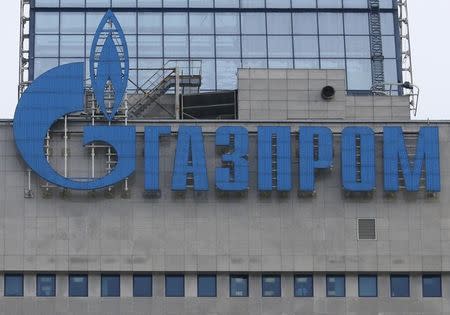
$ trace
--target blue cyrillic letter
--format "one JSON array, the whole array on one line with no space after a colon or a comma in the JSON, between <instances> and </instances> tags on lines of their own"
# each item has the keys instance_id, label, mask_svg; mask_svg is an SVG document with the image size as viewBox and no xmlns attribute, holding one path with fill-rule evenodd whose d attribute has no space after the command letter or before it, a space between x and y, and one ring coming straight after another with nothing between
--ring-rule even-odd
<instances>
[{"instance_id":1,"label":"blue cyrillic letter","mask_svg":"<svg viewBox=\"0 0 450 315\"><path fill-rule=\"evenodd\" d=\"M159 159L159 140L161 135L170 135L171 131L171 126L159 126L157 127L145 127L145 146L144 150L145 170L145 191L156 191L160 190L159 175Z\"/></svg>"}]
</instances>

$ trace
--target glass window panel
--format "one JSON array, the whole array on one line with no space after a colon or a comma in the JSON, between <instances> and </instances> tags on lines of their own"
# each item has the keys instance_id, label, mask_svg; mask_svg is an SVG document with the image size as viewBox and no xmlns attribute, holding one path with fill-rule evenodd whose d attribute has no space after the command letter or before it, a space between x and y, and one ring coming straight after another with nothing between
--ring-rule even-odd
<instances>
[{"instance_id":1,"label":"glass window panel","mask_svg":"<svg viewBox=\"0 0 450 315\"><path fill-rule=\"evenodd\" d=\"M69 296L72 297L87 297L88 295L88 276L86 275L69 275Z\"/></svg>"},{"instance_id":2,"label":"glass window panel","mask_svg":"<svg viewBox=\"0 0 450 315\"><path fill-rule=\"evenodd\" d=\"M202 35L196 36L195 35L190 37L190 49L191 57L206 57L204 58L210 57L214 57L214 53L215 49L214 44L214 36L206 36Z\"/></svg>"},{"instance_id":3,"label":"glass window panel","mask_svg":"<svg viewBox=\"0 0 450 315\"><path fill-rule=\"evenodd\" d=\"M291 6L290 0L266 0L266 7L269 8L290 8Z\"/></svg>"},{"instance_id":4,"label":"glass window panel","mask_svg":"<svg viewBox=\"0 0 450 315\"><path fill-rule=\"evenodd\" d=\"M242 67L245 68L268 68L267 59L243 59L242 63Z\"/></svg>"},{"instance_id":5,"label":"glass window panel","mask_svg":"<svg viewBox=\"0 0 450 315\"><path fill-rule=\"evenodd\" d=\"M345 59L321 59L320 62L320 68L323 69L344 69L346 68L345 63Z\"/></svg>"},{"instance_id":6,"label":"glass window panel","mask_svg":"<svg viewBox=\"0 0 450 315\"><path fill-rule=\"evenodd\" d=\"M281 277L277 275L278 276L274 276L264 275L262 278L262 296L265 297L280 297L281 295ZM273 68L270 65L270 59L269 61L269 67Z\"/></svg>"},{"instance_id":7,"label":"glass window panel","mask_svg":"<svg viewBox=\"0 0 450 315\"><path fill-rule=\"evenodd\" d=\"M162 7L162 0L138 0L138 7Z\"/></svg>"},{"instance_id":8,"label":"glass window panel","mask_svg":"<svg viewBox=\"0 0 450 315\"><path fill-rule=\"evenodd\" d=\"M85 24L85 18L84 13L74 12L61 12L61 33L64 34L84 34L85 32L84 26Z\"/></svg>"},{"instance_id":9,"label":"glass window panel","mask_svg":"<svg viewBox=\"0 0 450 315\"><path fill-rule=\"evenodd\" d=\"M327 276L326 279L326 284L327 296L330 297L345 297L345 276Z\"/></svg>"},{"instance_id":10,"label":"glass window panel","mask_svg":"<svg viewBox=\"0 0 450 315\"><path fill-rule=\"evenodd\" d=\"M265 0L241 0L241 7L244 8L265 8Z\"/></svg>"},{"instance_id":11,"label":"glass window panel","mask_svg":"<svg viewBox=\"0 0 450 315\"><path fill-rule=\"evenodd\" d=\"M166 275L165 282L166 297L184 297L184 289L185 291L184 284L184 276L182 275Z\"/></svg>"},{"instance_id":12,"label":"glass window panel","mask_svg":"<svg viewBox=\"0 0 450 315\"><path fill-rule=\"evenodd\" d=\"M86 15L86 33L89 34L95 34L96 31L104 15L104 13L96 12L87 12Z\"/></svg>"},{"instance_id":13,"label":"glass window panel","mask_svg":"<svg viewBox=\"0 0 450 315\"><path fill-rule=\"evenodd\" d=\"M86 0L86 7L110 7L110 0Z\"/></svg>"},{"instance_id":14,"label":"glass window panel","mask_svg":"<svg viewBox=\"0 0 450 315\"><path fill-rule=\"evenodd\" d=\"M15 274L5 274L4 277L4 296L9 297L14 297L23 296L23 275Z\"/></svg>"},{"instance_id":15,"label":"glass window panel","mask_svg":"<svg viewBox=\"0 0 450 315\"><path fill-rule=\"evenodd\" d=\"M59 61L59 65L62 65L71 63L84 62L86 61L85 58L60 58Z\"/></svg>"},{"instance_id":16,"label":"glass window panel","mask_svg":"<svg viewBox=\"0 0 450 315\"><path fill-rule=\"evenodd\" d=\"M268 34L278 34L287 35L292 34L291 18L291 14L289 13L268 13L267 16L267 20Z\"/></svg>"},{"instance_id":17,"label":"glass window panel","mask_svg":"<svg viewBox=\"0 0 450 315\"><path fill-rule=\"evenodd\" d=\"M313 297L313 276L311 275L303 275L299 276L295 276L294 279L294 296L297 297Z\"/></svg>"},{"instance_id":18,"label":"glass window panel","mask_svg":"<svg viewBox=\"0 0 450 315\"><path fill-rule=\"evenodd\" d=\"M326 58L344 58L345 54L344 49L344 40L343 36L321 36L319 37L320 47L320 53L321 57Z\"/></svg>"},{"instance_id":19,"label":"glass window panel","mask_svg":"<svg viewBox=\"0 0 450 315\"><path fill-rule=\"evenodd\" d=\"M346 57L349 58L370 58L371 54L370 45L370 41L369 36L346 36L345 40L346 50Z\"/></svg>"},{"instance_id":20,"label":"glass window panel","mask_svg":"<svg viewBox=\"0 0 450 315\"><path fill-rule=\"evenodd\" d=\"M129 73L129 79L127 87L127 90L133 90L136 88L135 85L138 81L138 71L136 70L130 70ZM131 58L130 57L129 62L130 69L134 69L137 68L137 59L135 58Z\"/></svg>"},{"instance_id":21,"label":"glass window panel","mask_svg":"<svg viewBox=\"0 0 450 315\"><path fill-rule=\"evenodd\" d=\"M292 43L292 37L290 36L268 36L268 57L271 58L292 58L293 56Z\"/></svg>"},{"instance_id":22,"label":"glass window panel","mask_svg":"<svg viewBox=\"0 0 450 315\"><path fill-rule=\"evenodd\" d=\"M112 0L112 7L136 7L136 0Z\"/></svg>"},{"instance_id":23,"label":"glass window panel","mask_svg":"<svg viewBox=\"0 0 450 315\"><path fill-rule=\"evenodd\" d=\"M215 19L216 27L216 33L219 34L239 34L240 32L239 21L239 14L237 13L216 13Z\"/></svg>"},{"instance_id":24,"label":"glass window panel","mask_svg":"<svg viewBox=\"0 0 450 315\"><path fill-rule=\"evenodd\" d=\"M391 275L391 280L390 278L391 286L391 297L410 297L410 290L409 275Z\"/></svg>"},{"instance_id":25,"label":"glass window panel","mask_svg":"<svg viewBox=\"0 0 450 315\"><path fill-rule=\"evenodd\" d=\"M326 34L343 34L343 15L340 13L319 13L319 32L321 35Z\"/></svg>"},{"instance_id":26,"label":"glass window panel","mask_svg":"<svg viewBox=\"0 0 450 315\"><path fill-rule=\"evenodd\" d=\"M218 8L239 8L239 0L215 0L215 7Z\"/></svg>"},{"instance_id":27,"label":"glass window panel","mask_svg":"<svg viewBox=\"0 0 450 315\"><path fill-rule=\"evenodd\" d=\"M190 13L190 18L189 22L190 26L190 33L193 34L213 34L214 32L214 18L212 13Z\"/></svg>"},{"instance_id":28,"label":"glass window panel","mask_svg":"<svg viewBox=\"0 0 450 315\"><path fill-rule=\"evenodd\" d=\"M35 0L35 6L38 7L59 7L59 0Z\"/></svg>"},{"instance_id":29,"label":"glass window panel","mask_svg":"<svg viewBox=\"0 0 450 315\"><path fill-rule=\"evenodd\" d=\"M383 36L382 38L383 54L385 58L396 58L396 44L395 37L393 36Z\"/></svg>"},{"instance_id":30,"label":"glass window panel","mask_svg":"<svg viewBox=\"0 0 450 315\"><path fill-rule=\"evenodd\" d=\"M230 296L233 297L248 297L248 276L230 276Z\"/></svg>"},{"instance_id":31,"label":"glass window panel","mask_svg":"<svg viewBox=\"0 0 450 315\"><path fill-rule=\"evenodd\" d=\"M241 53L240 36L217 36L216 39L216 53L217 57L226 57L231 58L235 57L239 58L241 55Z\"/></svg>"},{"instance_id":32,"label":"glass window panel","mask_svg":"<svg viewBox=\"0 0 450 315\"><path fill-rule=\"evenodd\" d=\"M358 283L359 297L377 297L378 293L377 290L377 276L375 275L360 275L358 278Z\"/></svg>"},{"instance_id":33,"label":"glass window panel","mask_svg":"<svg viewBox=\"0 0 450 315\"><path fill-rule=\"evenodd\" d=\"M392 8L393 6L393 0L380 0L380 8Z\"/></svg>"},{"instance_id":34,"label":"glass window panel","mask_svg":"<svg viewBox=\"0 0 450 315\"><path fill-rule=\"evenodd\" d=\"M368 35L369 33L369 20L368 14L364 13L347 13L344 15L345 25L345 31L346 35Z\"/></svg>"},{"instance_id":35,"label":"glass window panel","mask_svg":"<svg viewBox=\"0 0 450 315\"><path fill-rule=\"evenodd\" d=\"M441 279L441 275L423 275L422 279L423 297L442 297Z\"/></svg>"},{"instance_id":36,"label":"glass window panel","mask_svg":"<svg viewBox=\"0 0 450 315\"><path fill-rule=\"evenodd\" d=\"M132 12L117 12L115 14L125 34L136 34L136 13Z\"/></svg>"},{"instance_id":37,"label":"glass window panel","mask_svg":"<svg viewBox=\"0 0 450 315\"><path fill-rule=\"evenodd\" d=\"M266 36L242 36L242 56L245 58L258 58L262 57L265 58L267 57L267 49Z\"/></svg>"},{"instance_id":38,"label":"glass window panel","mask_svg":"<svg viewBox=\"0 0 450 315\"><path fill-rule=\"evenodd\" d=\"M318 7L321 8L342 8L342 0L318 0Z\"/></svg>"},{"instance_id":39,"label":"glass window panel","mask_svg":"<svg viewBox=\"0 0 450 315\"><path fill-rule=\"evenodd\" d=\"M233 90L237 89L237 69L241 67L241 61L237 59L217 59L217 89L222 90Z\"/></svg>"},{"instance_id":40,"label":"glass window panel","mask_svg":"<svg viewBox=\"0 0 450 315\"><path fill-rule=\"evenodd\" d=\"M343 4L344 8L367 8L368 6L368 1L366 0L343 0Z\"/></svg>"},{"instance_id":41,"label":"glass window panel","mask_svg":"<svg viewBox=\"0 0 450 315\"><path fill-rule=\"evenodd\" d=\"M162 34L162 14L160 13L146 12L139 12L138 15L138 33L141 34Z\"/></svg>"},{"instance_id":42,"label":"glass window panel","mask_svg":"<svg viewBox=\"0 0 450 315\"><path fill-rule=\"evenodd\" d=\"M133 278L133 296L136 297L151 297L152 295L152 276L150 275L134 275Z\"/></svg>"},{"instance_id":43,"label":"glass window panel","mask_svg":"<svg viewBox=\"0 0 450 315\"><path fill-rule=\"evenodd\" d=\"M58 46L59 42L58 37L57 35L35 35L35 47L34 56L37 57L57 57L58 55Z\"/></svg>"},{"instance_id":44,"label":"glass window panel","mask_svg":"<svg viewBox=\"0 0 450 315\"><path fill-rule=\"evenodd\" d=\"M141 35L139 36L138 37L139 43L138 47L139 51L138 50L139 57L157 57L162 58L163 54L161 53L163 52L162 47L162 36L160 35Z\"/></svg>"},{"instance_id":45,"label":"glass window panel","mask_svg":"<svg viewBox=\"0 0 450 315\"><path fill-rule=\"evenodd\" d=\"M383 35L394 35L394 21L393 14L391 13L380 13L381 29L382 36Z\"/></svg>"},{"instance_id":46,"label":"glass window panel","mask_svg":"<svg viewBox=\"0 0 450 315\"><path fill-rule=\"evenodd\" d=\"M187 6L187 0L163 0L164 2L164 7L182 7L186 8Z\"/></svg>"},{"instance_id":47,"label":"glass window panel","mask_svg":"<svg viewBox=\"0 0 450 315\"><path fill-rule=\"evenodd\" d=\"M370 90L372 86L372 74L371 59L347 59L347 74L348 90Z\"/></svg>"},{"instance_id":48,"label":"glass window panel","mask_svg":"<svg viewBox=\"0 0 450 315\"><path fill-rule=\"evenodd\" d=\"M55 34L59 33L59 13L55 12L36 12L35 15L35 33L38 34Z\"/></svg>"},{"instance_id":49,"label":"glass window panel","mask_svg":"<svg viewBox=\"0 0 450 315\"><path fill-rule=\"evenodd\" d=\"M202 62L202 66L201 70L202 80L201 90L203 91L208 90L215 90L216 88L216 84L215 65L215 60L213 59L203 59Z\"/></svg>"},{"instance_id":50,"label":"glass window panel","mask_svg":"<svg viewBox=\"0 0 450 315\"><path fill-rule=\"evenodd\" d=\"M292 0L292 7L295 8L316 8L316 0Z\"/></svg>"},{"instance_id":51,"label":"glass window panel","mask_svg":"<svg viewBox=\"0 0 450 315\"><path fill-rule=\"evenodd\" d=\"M198 278L198 297L216 297L216 276L214 275L199 275Z\"/></svg>"},{"instance_id":52,"label":"glass window panel","mask_svg":"<svg viewBox=\"0 0 450 315\"><path fill-rule=\"evenodd\" d=\"M101 278L101 296L104 297L119 297L120 295L120 276L118 275L102 275Z\"/></svg>"},{"instance_id":53,"label":"glass window panel","mask_svg":"<svg viewBox=\"0 0 450 315\"><path fill-rule=\"evenodd\" d=\"M134 36L128 35L126 39L129 56L132 58L136 58L137 56L137 37L135 34Z\"/></svg>"},{"instance_id":54,"label":"glass window panel","mask_svg":"<svg viewBox=\"0 0 450 315\"><path fill-rule=\"evenodd\" d=\"M242 13L241 15L242 33L245 34L265 34L266 32L266 27L265 14L263 13Z\"/></svg>"},{"instance_id":55,"label":"glass window panel","mask_svg":"<svg viewBox=\"0 0 450 315\"><path fill-rule=\"evenodd\" d=\"M397 83L401 81L398 77L397 66L397 60L395 59L385 59L384 62L384 74L385 82L390 83Z\"/></svg>"},{"instance_id":56,"label":"glass window panel","mask_svg":"<svg viewBox=\"0 0 450 315\"><path fill-rule=\"evenodd\" d=\"M84 57L85 48L84 45L85 40L83 35L64 35L60 37L60 57Z\"/></svg>"},{"instance_id":57,"label":"glass window panel","mask_svg":"<svg viewBox=\"0 0 450 315\"><path fill-rule=\"evenodd\" d=\"M318 32L317 21L317 13L294 13L293 16L293 28L294 34L317 34Z\"/></svg>"},{"instance_id":58,"label":"glass window panel","mask_svg":"<svg viewBox=\"0 0 450 315\"><path fill-rule=\"evenodd\" d=\"M161 58L149 59L139 58L138 63L139 61L139 68L141 69L138 74L139 74L138 82L140 86L144 88L149 86L147 85L151 83L151 80L149 81L153 76L154 75L160 72L159 69L163 67L163 62Z\"/></svg>"},{"instance_id":59,"label":"glass window panel","mask_svg":"<svg viewBox=\"0 0 450 315\"><path fill-rule=\"evenodd\" d=\"M214 5L214 0L189 0L189 6L195 8L212 8Z\"/></svg>"},{"instance_id":60,"label":"glass window panel","mask_svg":"<svg viewBox=\"0 0 450 315\"><path fill-rule=\"evenodd\" d=\"M292 69L293 67L293 60L291 59L268 59L268 67L272 69Z\"/></svg>"},{"instance_id":61,"label":"glass window panel","mask_svg":"<svg viewBox=\"0 0 450 315\"><path fill-rule=\"evenodd\" d=\"M303 58L310 58L319 57L318 37L316 36L294 36L294 56L298 58L298 57Z\"/></svg>"},{"instance_id":62,"label":"glass window panel","mask_svg":"<svg viewBox=\"0 0 450 315\"><path fill-rule=\"evenodd\" d=\"M90 57L91 50L93 39L94 36L92 35L87 35L85 39L86 56L89 57Z\"/></svg>"},{"instance_id":63,"label":"glass window panel","mask_svg":"<svg viewBox=\"0 0 450 315\"><path fill-rule=\"evenodd\" d=\"M319 59L295 59L295 69L319 69Z\"/></svg>"},{"instance_id":64,"label":"glass window panel","mask_svg":"<svg viewBox=\"0 0 450 315\"><path fill-rule=\"evenodd\" d=\"M58 59L56 58L35 58L34 61L34 66L33 68L34 72L33 76L34 80L36 78L45 72L53 68L58 66Z\"/></svg>"},{"instance_id":65,"label":"glass window panel","mask_svg":"<svg viewBox=\"0 0 450 315\"><path fill-rule=\"evenodd\" d=\"M165 57L188 57L188 37L186 36L165 36L164 39L164 53Z\"/></svg>"},{"instance_id":66,"label":"glass window panel","mask_svg":"<svg viewBox=\"0 0 450 315\"><path fill-rule=\"evenodd\" d=\"M40 274L42 275L37 275L36 282L36 296L41 297L46 297L55 296L56 290L56 279L55 275L44 275Z\"/></svg>"},{"instance_id":67,"label":"glass window panel","mask_svg":"<svg viewBox=\"0 0 450 315\"><path fill-rule=\"evenodd\" d=\"M176 12L178 13L165 13L164 16L164 32L167 34L187 34L188 30L188 17L187 13L181 13Z\"/></svg>"}]
</instances>

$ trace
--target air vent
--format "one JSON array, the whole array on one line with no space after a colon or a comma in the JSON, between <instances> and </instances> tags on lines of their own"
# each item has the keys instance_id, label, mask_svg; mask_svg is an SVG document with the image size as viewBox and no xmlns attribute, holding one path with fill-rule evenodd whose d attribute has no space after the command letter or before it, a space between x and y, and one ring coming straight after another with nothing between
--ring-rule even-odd
<instances>
[{"instance_id":1,"label":"air vent","mask_svg":"<svg viewBox=\"0 0 450 315\"><path fill-rule=\"evenodd\" d=\"M376 240L376 220L374 219L359 219L358 218L357 223L358 240Z\"/></svg>"}]
</instances>

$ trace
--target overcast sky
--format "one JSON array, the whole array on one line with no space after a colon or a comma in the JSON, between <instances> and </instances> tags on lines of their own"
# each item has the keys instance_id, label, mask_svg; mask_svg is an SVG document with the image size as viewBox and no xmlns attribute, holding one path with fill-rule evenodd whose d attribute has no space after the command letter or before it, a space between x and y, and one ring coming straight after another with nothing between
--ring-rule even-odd
<instances>
[{"instance_id":1,"label":"overcast sky","mask_svg":"<svg viewBox=\"0 0 450 315\"><path fill-rule=\"evenodd\" d=\"M450 38L445 31L450 28L450 24L447 20L450 9L450 0L408 0L409 5L414 77L415 82L421 90L417 119L450 119L450 95L445 95L450 89L447 75L450 71L450 56L447 56ZM19 0L4 0L0 12L0 29L4 30L2 36L2 47L0 51L1 69L0 83L2 104L0 108L0 118L12 118L17 101L19 29Z\"/></svg>"}]
</instances>

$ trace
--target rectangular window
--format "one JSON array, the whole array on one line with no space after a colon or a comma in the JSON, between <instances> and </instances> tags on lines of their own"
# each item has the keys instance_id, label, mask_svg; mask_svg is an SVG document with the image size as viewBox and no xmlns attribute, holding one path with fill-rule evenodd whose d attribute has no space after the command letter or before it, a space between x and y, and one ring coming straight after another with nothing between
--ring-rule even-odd
<instances>
[{"instance_id":1,"label":"rectangular window","mask_svg":"<svg viewBox=\"0 0 450 315\"><path fill-rule=\"evenodd\" d=\"M439 275L423 275L422 279L423 297L442 297L442 293L441 276Z\"/></svg>"},{"instance_id":2,"label":"rectangular window","mask_svg":"<svg viewBox=\"0 0 450 315\"><path fill-rule=\"evenodd\" d=\"M198 289L198 297L216 297L217 295L216 280L216 276L214 275L198 275L197 283Z\"/></svg>"},{"instance_id":3,"label":"rectangular window","mask_svg":"<svg viewBox=\"0 0 450 315\"><path fill-rule=\"evenodd\" d=\"M290 36L268 36L268 57L271 58L292 58L293 56L292 45L292 37Z\"/></svg>"},{"instance_id":4,"label":"rectangular window","mask_svg":"<svg viewBox=\"0 0 450 315\"><path fill-rule=\"evenodd\" d=\"M217 34L239 34L240 32L240 22L239 14L237 13L230 13L226 12L228 13L216 13L215 17L216 31Z\"/></svg>"},{"instance_id":5,"label":"rectangular window","mask_svg":"<svg viewBox=\"0 0 450 315\"><path fill-rule=\"evenodd\" d=\"M17 274L5 274L4 277L4 296L7 297L14 297L23 296L23 275Z\"/></svg>"},{"instance_id":6,"label":"rectangular window","mask_svg":"<svg viewBox=\"0 0 450 315\"><path fill-rule=\"evenodd\" d=\"M184 276L182 275L166 275L165 282L165 289L166 297L184 297L185 293Z\"/></svg>"},{"instance_id":7,"label":"rectangular window","mask_svg":"<svg viewBox=\"0 0 450 315\"><path fill-rule=\"evenodd\" d=\"M327 297L345 297L345 276L343 275L327 275L326 279L326 283Z\"/></svg>"},{"instance_id":8,"label":"rectangular window","mask_svg":"<svg viewBox=\"0 0 450 315\"><path fill-rule=\"evenodd\" d=\"M214 17L212 13L190 13L189 19L190 33L191 34L214 34Z\"/></svg>"},{"instance_id":9,"label":"rectangular window","mask_svg":"<svg viewBox=\"0 0 450 315\"><path fill-rule=\"evenodd\" d=\"M280 297L281 295L281 276L277 275L264 275L262 278L262 296L265 297Z\"/></svg>"},{"instance_id":10,"label":"rectangular window","mask_svg":"<svg viewBox=\"0 0 450 315\"><path fill-rule=\"evenodd\" d=\"M285 13L268 13L267 16L267 30L268 34L273 35L288 35L292 33L291 18L291 14Z\"/></svg>"},{"instance_id":11,"label":"rectangular window","mask_svg":"<svg viewBox=\"0 0 450 315\"><path fill-rule=\"evenodd\" d=\"M133 296L136 297L151 297L152 295L152 276L150 275L134 275L133 278Z\"/></svg>"},{"instance_id":12,"label":"rectangular window","mask_svg":"<svg viewBox=\"0 0 450 315\"><path fill-rule=\"evenodd\" d=\"M88 295L88 276L86 275L69 275L69 296L72 297L87 297Z\"/></svg>"},{"instance_id":13,"label":"rectangular window","mask_svg":"<svg viewBox=\"0 0 450 315\"><path fill-rule=\"evenodd\" d=\"M36 12L35 15L35 33L38 34L55 34L59 33L59 14L56 12Z\"/></svg>"},{"instance_id":14,"label":"rectangular window","mask_svg":"<svg viewBox=\"0 0 450 315\"><path fill-rule=\"evenodd\" d=\"M246 275L233 275L235 276L230 276L230 296L233 297L248 297L248 276Z\"/></svg>"},{"instance_id":15,"label":"rectangular window","mask_svg":"<svg viewBox=\"0 0 450 315\"><path fill-rule=\"evenodd\" d=\"M52 274L38 274L36 280L36 291L37 289L36 295L39 297L51 297L56 295L56 276Z\"/></svg>"},{"instance_id":16,"label":"rectangular window","mask_svg":"<svg viewBox=\"0 0 450 315\"><path fill-rule=\"evenodd\" d=\"M120 297L120 275L102 275L101 278L101 296L104 297Z\"/></svg>"},{"instance_id":17,"label":"rectangular window","mask_svg":"<svg viewBox=\"0 0 450 315\"><path fill-rule=\"evenodd\" d=\"M313 276L311 275L298 275L294 277L294 296L297 297L313 297Z\"/></svg>"},{"instance_id":18,"label":"rectangular window","mask_svg":"<svg viewBox=\"0 0 450 315\"><path fill-rule=\"evenodd\" d=\"M410 284L409 275L391 275L390 281L391 287L391 297L410 297Z\"/></svg>"},{"instance_id":19,"label":"rectangular window","mask_svg":"<svg viewBox=\"0 0 450 315\"><path fill-rule=\"evenodd\" d=\"M377 297L378 292L377 291L377 276L375 275L360 275L358 278L358 283L359 297Z\"/></svg>"},{"instance_id":20,"label":"rectangular window","mask_svg":"<svg viewBox=\"0 0 450 315\"><path fill-rule=\"evenodd\" d=\"M266 34L266 23L265 14L263 13L242 13L241 16L242 34Z\"/></svg>"},{"instance_id":21,"label":"rectangular window","mask_svg":"<svg viewBox=\"0 0 450 315\"><path fill-rule=\"evenodd\" d=\"M167 34L187 34L188 32L188 16L186 13L180 12L181 13L175 12L171 12L169 13L165 13L164 16L164 32Z\"/></svg>"},{"instance_id":22,"label":"rectangular window","mask_svg":"<svg viewBox=\"0 0 450 315\"><path fill-rule=\"evenodd\" d=\"M318 33L317 20L317 13L293 13L293 28L294 34L305 35L314 35Z\"/></svg>"}]
</instances>

